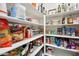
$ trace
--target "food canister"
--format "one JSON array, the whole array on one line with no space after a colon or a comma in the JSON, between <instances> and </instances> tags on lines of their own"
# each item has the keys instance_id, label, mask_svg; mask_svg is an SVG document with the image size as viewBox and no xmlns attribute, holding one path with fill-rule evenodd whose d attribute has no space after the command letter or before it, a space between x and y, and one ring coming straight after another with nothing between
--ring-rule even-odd
<instances>
[{"instance_id":1,"label":"food canister","mask_svg":"<svg viewBox=\"0 0 79 59\"><path fill-rule=\"evenodd\" d=\"M7 13L7 8L6 3L0 3L0 14L3 15L1 14L6 15L7 15L8 11Z\"/></svg>"}]
</instances>

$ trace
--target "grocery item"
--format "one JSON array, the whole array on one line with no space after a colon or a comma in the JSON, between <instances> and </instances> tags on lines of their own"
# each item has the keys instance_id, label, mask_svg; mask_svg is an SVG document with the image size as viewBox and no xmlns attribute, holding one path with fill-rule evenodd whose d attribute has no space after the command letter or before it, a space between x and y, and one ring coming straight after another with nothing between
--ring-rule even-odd
<instances>
[{"instance_id":1,"label":"grocery item","mask_svg":"<svg viewBox=\"0 0 79 59\"><path fill-rule=\"evenodd\" d=\"M57 28L57 33L58 35L62 35L62 28Z\"/></svg>"},{"instance_id":2,"label":"grocery item","mask_svg":"<svg viewBox=\"0 0 79 59\"><path fill-rule=\"evenodd\" d=\"M7 10L6 3L0 3L0 14L3 15L1 14L6 15L8 14Z\"/></svg>"},{"instance_id":3,"label":"grocery item","mask_svg":"<svg viewBox=\"0 0 79 59\"><path fill-rule=\"evenodd\" d=\"M61 46L61 39L59 38L55 38L55 43L57 46Z\"/></svg>"},{"instance_id":4,"label":"grocery item","mask_svg":"<svg viewBox=\"0 0 79 59\"><path fill-rule=\"evenodd\" d=\"M61 7L62 6L58 5L58 13L62 12L61 11Z\"/></svg>"},{"instance_id":5,"label":"grocery item","mask_svg":"<svg viewBox=\"0 0 79 59\"><path fill-rule=\"evenodd\" d=\"M16 9L15 3L11 8L10 16L15 17L16 17L16 13L17 7Z\"/></svg>"},{"instance_id":6,"label":"grocery item","mask_svg":"<svg viewBox=\"0 0 79 59\"><path fill-rule=\"evenodd\" d=\"M79 30L78 28L75 32L75 35L78 36L79 36Z\"/></svg>"},{"instance_id":7,"label":"grocery item","mask_svg":"<svg viewBox=\"0 0 79 59\"><path fill-rule=\"evenodd\" d=\"M62 3L61 8L61 12L65 12L66 11L66 7L65 3Z\"/></svg>"},{"instance_id":8,"label":"grocery item","mask_svg":"<svg viewBox=\"0 0 79 59\"><path fill-rule=\"evenodd\" d=\"M69 17L68 19L67 17L67 23L69 24L73 24L73 18Z\"/></svg>"},{"instance_id":9,"label":"grocery item","mask_svg":"<svg viewBox=\"0 0 79 59\"><path fill-rule=\"evenodd\" d=\"M62 34L65 35L66 35L66 27L64 25L62 28Z\"/></svg>"},{"instance_id":10,"label":"grocery item","mask_svg":"<svg viewBox=\"0 0 79 59\"><path fill-rule=\"evenodd\" d=\"M67 35L71 36L71 32L70 28L66 28L66 35Z\"/></svg>"},{"instance_id":11,"label":"grocery item","mask_svg":"<svg viewBox=\"0 0 79 59\"><path fill-rule=\"evenodd\" d=\"M11 6L8 6L9 17L10 16L15 17L21 19L21 20L25 20L26 19L26 15L25 11L26 13L26 8L22 5L19 3L15 4L17 3L12 3L14 4L8 4Z\"/></svg>"},{"instance_id":12,"label":"grocery item","mask_svg":"<svg viewBox=\"0 0 79 59\"><path fill-rule=\"evenodd\" d=\"M10 34L9 29L8 21L6 19L0 18L0 47L11 47L12 44L11 40L12 42L12 38Z\"/></svg>"},{"instance_id":13,"label":"grocery item","mask_svg":"<svg viewBox=\"0 0 79 59\"><path fill-rule=\"evenodd\" d=\"M75 36L75 34L76 28L70 28L71 36Z\"/></svg>"},{"instance_id":14,"label":"grocery item","mask_svg":"<svg viewBox=\"0 0 79 59\"><path fill-rule=\"evenodd\" d=\"M63 41L63 45L66 49L68 45L67 43L67 40L65 40Z\"/></svg>"},{"instance_id":15,"label":"grocery item","mask_svg":"<svg viewBox=\"0 0 79 59\"><path fill-rule=\"evenodd\" d=\"M37 39L35 45L40 46L42 43L42 39L40 38L41 39Z\"/></svg>"},{"instance_id":16,"label":"grocery item","mask_svg":"<svg viewBox=\"0 0 79 59\"><path fill-rule=\"evenodd\" d=\"M74 40L70 40L69 45L70 43L70 48L72 49L76 49L76 44Z\"/></svg>"},{"instance_id":17,"label":"grocery item","mask_svg":"<svg viewBox=\"0 0 79 59\"><path fill-rule=\"evenodd\" d=\"M12 37L12 42L14 43L18 41L23 40L24 36L24 34L21 28L22 28L22 26L18 24L13 24L10 26L10 30Z\"/></svg>"},{"instance_id":18,"label":"grocery item","mask_svg":"<svg viewBox=\"0 0 79 59\"><path fill-rule=\"evenodd\" d=\"M54 50L52 47L47 47L47 53L52 54Z\"/></svg>"},{"instance_id":19,"label":"grocery item","mask_svg":"<svg viewBox=\"0 0 79 59\"><path fill-rule=\"evenodd\" d=\"M48 45L49 44L51 44L51 39L49 37L47 40Z\"/></svg>"},{"instance_id":20,"label":"grocery item","mask_svg":"<svg viewBox=\"0 0 79 59\"><path fill-rule=\"evenodd\" d=\"M33 32L31 28L29 26L26 30L25 34L25 38L31 38L33 36Z\"/></svg>"}]
</instances>

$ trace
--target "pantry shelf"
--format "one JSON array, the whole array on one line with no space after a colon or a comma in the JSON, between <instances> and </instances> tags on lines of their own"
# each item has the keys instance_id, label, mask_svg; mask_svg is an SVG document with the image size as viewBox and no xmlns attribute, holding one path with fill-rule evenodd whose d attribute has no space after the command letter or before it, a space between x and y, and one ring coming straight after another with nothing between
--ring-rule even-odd
<instances>
[{"instance_id":1,"label":"pantry shelf","mask_svg":"<svg viewBox=\"0 0 79 59\"><path fill-rule=\"evenodd\" d=\"M72 36L60 35L56 35L50 34L46 34L46 36L50 36L59 37L66 38L70 38L79 39L79 37L77 36Z\"/></svg>"},{"instance_id":2,"label":"pantry shelf","mask_svg":"<svg viewBox=\"0 0 79 59\"><path fill-rule=\"evenodd\" d=\"M35 56L44 46L44 44L43 44L36 49L35 50L34 52L29 55L30 56Z\"/></svg>"},{"instance_id":3,"label":"pantry shelf","mask_svg":"<svg viewBox=\"0 0 79 59\"><path fill-rule=\"evenodd\" d=\"M51 54L47 53L44 54L47 56L53 56Z\"/></svg>"},{"instance_id":4,"label":"pantry shelf","mask_svg":"<svg viewBox=\"0 0 79 59\"><path fill-rule=\"evenodd\" d=\"M49 46L61 49L73 52L78 53L79 53L79 50L72 49L68 49L63 47L59 47L55 45L49 44L45 44L48 46Z\"/></svg>"},{"instance_id":5,"label":"pantry shelf","mask_svg":"<svg viewBox=\"0 0 79 59\"><path fill-rule=\"evenodd\" d=\"M8 20L8 22L16 23L25 25L29 24L28 25L40 26L43 26L43 24L36 23L24 20L16 18L16 17L7 16L2 14L0 14L0 18L4 18Z\"/></svg>"},{"instance_id":6,"label":"pantry shelf","mask_svg":"<svg viewBox=\"0 0 79 59\"><path fill-rule=\"evenodd\" d=\"M47 17L52 17L63 16L71 15L78 14L79 12L79 10L71 10L73 11L63 12L50 15L47 15Z\"/></svg>"},{"instance_id":7,"label":"pantry shelf","mask_svg":"<svg viewBox=\"0 0 79 59\"><path fill-rule=\"evenodd\" d=\"M78 26L79 24L47 24L46 26L48 27L57 26Z\"/></svg>"},{"instance_id":8,"label":"pantry shelf","mask_svg":"<svg viewBox=\"0 0 79 59\"><path fill-rule=\"evenodd\" d=\"M0 48L0 55L1 55L7 52L19 47L30 42L35 40L43 36L43 34L38 34L40 35L33 36L32 38L24 39L24 40L13 44L12 47L2 48Z\"/></svg>"}]
</instances>

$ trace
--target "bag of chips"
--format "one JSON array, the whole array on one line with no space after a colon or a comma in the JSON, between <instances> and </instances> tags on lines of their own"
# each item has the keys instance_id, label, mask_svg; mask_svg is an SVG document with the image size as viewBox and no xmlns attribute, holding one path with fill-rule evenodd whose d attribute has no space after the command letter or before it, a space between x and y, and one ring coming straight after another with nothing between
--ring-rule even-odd
<instances>
[{"instance_id":1,"label":"bag of chips","mask_svg":"<svg viewBox=\"0 0 79 59\"><path fill-rule=\"evenodd\" d=\"M0 18L0 47L9 47L13 44L11 42L12 38L9 32L9 30L8 21L6 19Z\"/></svg>"}]
</instances>

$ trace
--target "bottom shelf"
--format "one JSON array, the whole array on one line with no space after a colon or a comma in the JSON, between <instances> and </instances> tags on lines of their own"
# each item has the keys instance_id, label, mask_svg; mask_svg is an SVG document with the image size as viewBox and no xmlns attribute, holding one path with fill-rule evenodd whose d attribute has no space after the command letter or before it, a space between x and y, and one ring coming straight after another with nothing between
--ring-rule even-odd
<instances>
[{"instance_id":1,"label":"bottom shelf","mask_svg":"<svg viewBox=\"0 0 79 59\"><path fill-rule=\"evenodd\" d=\"M48 46L49 46L61 49L73 52L79 53L79 50L72 49L68 49L63 47L59 47L55 45L49 44L45 44Z\"/></svg>"},{"instance_id":2,"label":"bottom shelf","mask_svg":"<svg viewBox=\"0 0 79 59\"><path fill-rule=\"evenodd\" d=\"M51 54L47 53L43 54L46 56L53 56Z\"/></svg>"},{"instance_id":3,"label":"bottom shelf","mask_svg":"<svg viewBox=\"0 0 79 59\"><path fill-rule=\"evenodd\" d=\"M34 56L43 48L44 44L43 44L40 46L35 48L35 50L30 54L27 56Z\"/></svg>"}]
</instances>

